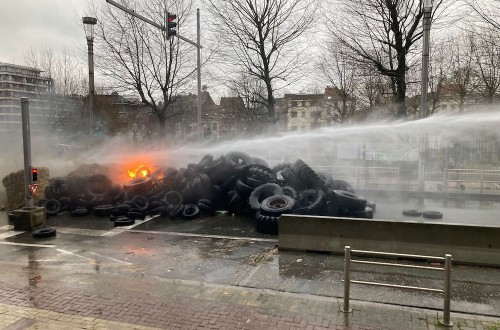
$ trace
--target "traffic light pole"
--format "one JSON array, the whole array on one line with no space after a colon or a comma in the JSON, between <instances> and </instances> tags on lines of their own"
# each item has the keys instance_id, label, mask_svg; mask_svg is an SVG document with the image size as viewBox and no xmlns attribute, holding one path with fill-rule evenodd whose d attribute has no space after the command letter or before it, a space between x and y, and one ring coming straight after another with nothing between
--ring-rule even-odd
<instances>
[{"instance_id":1,"label":"traffic light pole","mask_svg":"<svg viewBox=\"0 0 500 330\"><path fill-rule=\"evenodd\" d=\"M197 42L194 42L178 34L174 35L178 38L196 47L197 47L197 83L198 87L197 112L197 119L198 139L201 139L202 134L201 119L201 57L201 50L203 47L201 46L200 27L200 18L199 9L197 9ZM137 18L163 31L167 31L166 27L159 24L143 16L112 0L106 0L106 2Z\"/></svg>"}]
</instances>

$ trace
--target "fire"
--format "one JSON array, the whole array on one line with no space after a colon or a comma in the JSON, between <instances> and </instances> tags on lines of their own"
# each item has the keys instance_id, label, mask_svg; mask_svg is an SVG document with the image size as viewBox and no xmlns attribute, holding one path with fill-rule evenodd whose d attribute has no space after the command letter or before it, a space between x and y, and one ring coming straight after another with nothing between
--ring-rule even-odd
<instances>
[{"instance_id":1,"label":"fire","mask_svg":"<svg viewBox=\"0 0 500 330\"><path fill-rule=\"evenodd\" d=\"M151 168L143 164L140 164L139 166L132 170L127 170L128 174L130 178L142 177L146 177L150 175L151 173Z\"/></svg>"}]
</instances>

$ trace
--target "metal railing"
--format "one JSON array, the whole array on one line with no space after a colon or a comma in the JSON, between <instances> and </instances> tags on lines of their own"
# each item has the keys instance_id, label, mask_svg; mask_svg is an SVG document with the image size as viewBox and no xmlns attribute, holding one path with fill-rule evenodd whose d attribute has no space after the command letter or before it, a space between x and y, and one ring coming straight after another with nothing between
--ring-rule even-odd
<instances>
[{"instance_id":1,"label":"metal railing","mask_svg":"<svg viewBox=\"0 0 500 330\"><path fill-rule=\"evenodd\" d=\"M343 281L344 283L344 299L341 311L349 314L352 310L349 305L350 295L350 283L407 289L442 293L444 298L443 319L440 323L445 326L450 327L454 325L450 320L450 300L451 278L452 255L448 254L443 257L393 253L359 250L351 250L350 246L345 246L344 275ZM401 285L386 283L365 281L353 280L350 279L350 264L352 263L385 266L408 268L436 271L445 271L444 285L443 289L421 287ZM436 261L445 263L444 268L438 267L422 266L406 264L373 261L357 260L351 260L352 253L380 257L398 257Z\"/></svg>"}]
</instances>

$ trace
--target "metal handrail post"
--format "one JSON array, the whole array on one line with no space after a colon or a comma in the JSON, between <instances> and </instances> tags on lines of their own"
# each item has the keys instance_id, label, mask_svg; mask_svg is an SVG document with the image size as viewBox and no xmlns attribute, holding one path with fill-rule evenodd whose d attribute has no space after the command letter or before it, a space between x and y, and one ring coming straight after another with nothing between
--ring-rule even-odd
<instances>
[{"instance_id":1,"label":"metal handrail post","mask_svg":"<svg viewBox=\"0 0 500 330\"><path fill-rule=\"evenodd\" d=\"M445 258L445 271L444 296L444 300L443 319L442 323L444 326L451 327L453 326L453 322L450 321L450 301L451 291L450 293L451 287L451 275L452 259L452 255L446 253Z\"/></svg>"},{"instance_id":2,"label":"metal handrail post","mask_svg":"<svg viewBox=\"0 0 500 330\"><path fill-rule=\"evenodd\" d=\"M352 308L351 310L349 306L350 294L350 268L351 250L350 246L345 246L344 267L344 297L343 308L340 310L345 313L349 313L352 312Z\"/></svg>"}]
</instances>

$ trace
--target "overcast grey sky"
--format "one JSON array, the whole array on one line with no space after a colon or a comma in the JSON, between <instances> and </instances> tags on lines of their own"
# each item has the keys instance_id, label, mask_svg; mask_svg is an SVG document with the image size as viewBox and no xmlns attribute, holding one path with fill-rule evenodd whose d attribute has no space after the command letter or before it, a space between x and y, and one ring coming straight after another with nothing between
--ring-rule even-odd
<instances>
[{"instance_id":1,"label":"overcast grey sky","mask_svg":"<svg viewBox=\"0 0 500 330\"><path fill-rule=\"evenodd\" d=\"M56 51L66 48L75 53L84 52L86 48L85 38L81 18L85 13L89 0L0 0L0 62L23 64L23 56L30 47L37 49L46 46Z\"/></svg>"}]
</instances>

